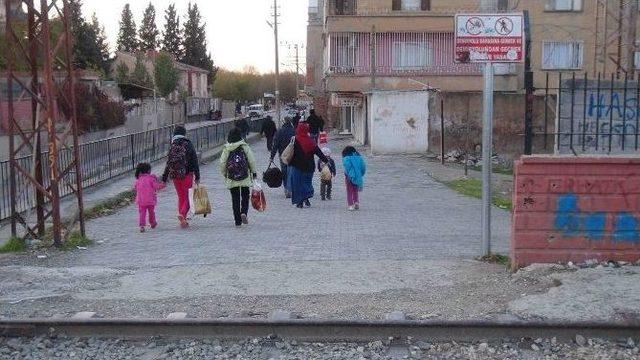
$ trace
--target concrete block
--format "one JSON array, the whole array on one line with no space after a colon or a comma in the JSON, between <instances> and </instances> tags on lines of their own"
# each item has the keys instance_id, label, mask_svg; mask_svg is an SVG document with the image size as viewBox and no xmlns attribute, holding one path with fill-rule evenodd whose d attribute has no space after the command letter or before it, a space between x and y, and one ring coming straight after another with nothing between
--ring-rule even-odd
<instances>
[{"instance_id":1,"label":"concrete block","mask_svg":"<svg viewBox=\"0 0 640 360\"><path fill-rule=\"evenodd\" d=\"M406 316L404 312L400 311L394 311L386 315L386 320L393 321L404 321L406 320Z\"/></svg>"},{"instance_id":2,"label":"concrete block","mask_svg":"<svg viewBox=\"0 0 640 360\"><path fill-rule=\"evenodd\" d=\"M280 310L275 310L270 314L269 319L271 320L278 321L289 320L293 319L293 316L291 312L284 311Z\"/></svg>"},{"instance_id":3,"label":"concrete block","mask_svg":"<svg viewBox=\"0 0 640 360\"><path fill-rule=\"evenodd\" d=\"M174 313L170 313L167 317L167 319L171 320L184 319L187 317L187 313L183 312L172 312Z\"/></svg>"},{"instance_id":4,"label":"concrete block","mask_svg":"<svg viewBox=\"0 0 640 360\"><path fill-rule=\"evenodd\" d=\"M86 311L82 312L79 312L73 315L72 318L72 319L81 320L86 320L90 319L95 318L96 314L96 312L93 312Z\"/></svg>"}]
</instances>

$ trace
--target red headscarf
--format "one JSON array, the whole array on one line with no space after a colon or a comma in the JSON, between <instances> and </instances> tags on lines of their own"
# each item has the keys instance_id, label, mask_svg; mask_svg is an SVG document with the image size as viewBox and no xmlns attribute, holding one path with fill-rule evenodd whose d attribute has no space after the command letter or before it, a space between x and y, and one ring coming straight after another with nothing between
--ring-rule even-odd
<instances>
[{"instance_id":1,"label":"red headscarf","mask_svg":"<svg viewBox=\"0 0 640 360\"><path fill-rule=\"evenodd\" d=\"M309 125L305 122L300 122L296 129L296 135L295 137L296 141L301 147L306 156L307 155L311 154L315 151L316 145L315 141L308 135L310 130Z\"/></svg>"}]
</instances>

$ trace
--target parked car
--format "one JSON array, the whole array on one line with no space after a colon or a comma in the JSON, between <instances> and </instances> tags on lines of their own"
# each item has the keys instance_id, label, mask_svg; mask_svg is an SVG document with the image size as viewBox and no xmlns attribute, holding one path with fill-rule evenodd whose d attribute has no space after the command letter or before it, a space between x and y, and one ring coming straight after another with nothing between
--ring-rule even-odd
<instances>
[{"instance_id":1,"label":"parked car","mask_svg":"<svg viewBox=\"0 0 640 360\"><path fill-rule=\"evenodd\" d=\"M265 113L264 106L260 104L249 105L247 112L247 115L252 118L257 117L264 117Z\"/></svg>"}]
</instances>

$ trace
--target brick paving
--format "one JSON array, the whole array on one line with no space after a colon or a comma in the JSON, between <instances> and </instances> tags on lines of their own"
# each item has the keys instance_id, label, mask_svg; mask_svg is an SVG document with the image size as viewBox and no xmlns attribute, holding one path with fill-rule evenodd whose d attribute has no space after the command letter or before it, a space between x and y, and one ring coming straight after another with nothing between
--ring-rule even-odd
<instances>
[{"instance_id":1,"label":"brick paving","mask_svg":"<svg viewBox=\"0 0 640 360\"><path fill-rule=\"evenodd\" d=\"M250 212L251 225L237 230L233 225L230 206L230 197L217 170L217 162L202 167L202 182L208 189L213 202L213 214L206 218L199 217L193 220L191 228L185 231L177 228L175 218L175 195L171 186L160 194L157 214L160 224L157 229L143 234L138 233L135 207L131 206L114 215L93 221L88 224L88 234L92 239L104 243L76 255L75 265L97 265L117 267L165 266L226 263L322 260L345 260L473 258L480 251L480 204L478 200L459 195L429 177L425 168L423 158L415 156L367 156L369 171L366 180L366 188L362 195L362 211L350 213L345 210L345 191L341 169L335 181L334 200L322 203L316 195L312 208L301 210L294 208L282 195L280 189L267 189L268 210L264 213ZM494 249L505 254L508 249L509 213L494 209ZM253 145L260 168L265 169L269 159L263 141ZM339 163L339 153L344 143L333 143L334 158ZM317 192L319 188L317 177L314 184Z\"/></svg>"}]
</instances>

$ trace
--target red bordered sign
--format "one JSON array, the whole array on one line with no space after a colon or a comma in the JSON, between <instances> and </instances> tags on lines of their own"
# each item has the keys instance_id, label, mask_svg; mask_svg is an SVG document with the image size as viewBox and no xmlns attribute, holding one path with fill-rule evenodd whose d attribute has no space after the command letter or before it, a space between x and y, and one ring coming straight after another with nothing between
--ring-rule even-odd
<instances>
[{"instance_id":1,"label":"red bordered sign","mask_svg":"<svg viewBox=\"0 0 640 360\"><path fill-rule=\"evenodd\" d=\"M511 14L457 14L455 18L455 58L458 63L476 62L516 63L524 61L524 22L522 13Z\"/></svg>"}]
</instances>

